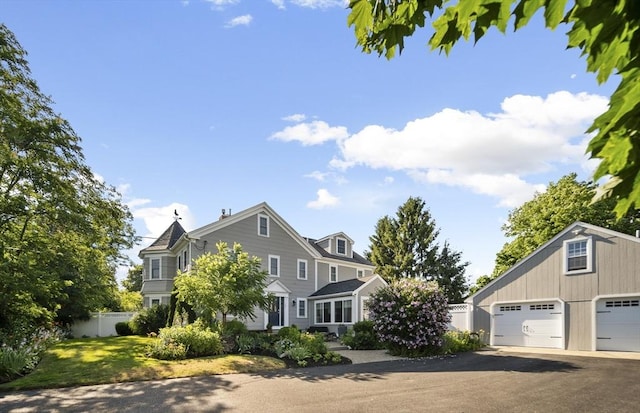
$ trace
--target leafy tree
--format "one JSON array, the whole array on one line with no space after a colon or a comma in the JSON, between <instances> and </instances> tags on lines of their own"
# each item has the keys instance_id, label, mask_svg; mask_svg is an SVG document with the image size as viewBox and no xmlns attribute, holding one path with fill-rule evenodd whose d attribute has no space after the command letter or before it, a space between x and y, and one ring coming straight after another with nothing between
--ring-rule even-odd
<instances>
[{"instance_id":1,"label":"leafy tree","mask_svg":"<svg viewBox=\"0 0 640 413\"><path fill-rule=\"evenodd\" d=\"M629 211L622 219L618 219L614 211L615 201L610 198L591 203L596 191L596 186L590 182L577 182L577 174L573 173L563 177L556 183L551 182L545 192L536 194L534 198L510 212L507 222L501 227L506 236L512 238L511 242L506 243L496 257L496 263L492 276L481 277L476 282L476 290L485 285L534 251L568 226L574 222L581 221L632 235L640 226L640 210Z\"/></svg>"},{"instance_id":2,"label":"leafy tree","mask_svg":"<svg viewBox=\"0 0 640 413\"><path fill-rule=\"evenodd\" d=\"M144 266L141 264L136 264L128 270L126 278L122 281L122 285L126 291L135 292L140 292L142 288L143 274Z\"/></svg>"},{"instance_id":3,"label":"leafy tree","mask_svg":"<svg viewBox=\"0 0 640 413\"><path fill-rule=\"evenodd\" d=\"M587 62L587 71L596 73L597 81L603 83L615 72L621 81L611 97L608 110L594 121L588 132L597 132L588 145L591 157L602 160L594 175L594 181L611 176L599 195L614 197L616 201L615 211L620 218L630 209L640 208L640 91L640 2L633 0L578 0L571 2L564 0L460 0L456 2L444 0L351 0L348 25L353 26L357 41L365 53L376 52L391 59L397 50L402 51L405 37L413 35L416 29L425 27L427 16L433 20L429 46L448 54L457 41L473 36L476 43L492 26L505 33L512 16L514 17L514 31L524 27L540 9L544 9L544 20L547 27L554 30L560 23L569 26L567 47L580 49Z\"/></svg>"},{"instance_id":4,"label":"leafy tree","mask_svg":"<svg viewBox=\"0 0 640 413\"><path fill-rule=\"evenodd\" d=\"M120 300L120 310L127 312L135 312L141 310L143 306L143 299L142 294L138 291L129 291L125 290L119 292Z\"/></svg>"},{"instance_id":5,"label":"leafy tree","mask_svg":"<svg viewBox=\"0 0 640 413\"><path fill-rule=\"evenodd\" d=\"M0 296L0 330L13 331L23 325L36 326L55 320L65 322L88 316L90 311L117 305L117 288L114 269L123 259L121 250L132 247L135 239L130 214L116 191L96 178L84 161L79 138L68 123L51 109L52 101L41 92L30 74L25 52L7 27L0 24L0 139Z\"/></svg>"},{"instance_id":6,"label":"leafy tree","mask_svg":"<svg viewBox=\"0 0 640 413\"><path fill-rule=\"evenodd\" d=\"M222 315L222 323L226 324L226 314L233 314L242 318L256 319L254 313L256 306L263 309L268 309L271 303L271 297L265 294L266 281L268 275L266 271L260 269L260 259L256 257L250 257L248 253L244 252L240 244L234 243L233 248L229 249L227 243L221 242L215 244L218 250L217 254L206 253L197 258L194 262L193 268L187 272L179 272L174 282L178 300L186 302L202 317L206 319L212 319L219 311Z\"/></svg>"},{"instance_id":7,"label":"leafy tree","mask_svg":"<svg viewBox=\"0 0 640 413\"><path fill-rule=\"evenodd\" d=\"M442 250L436 242L439 232L435 222L423 200L418 197L410 197L403 205L398 208L397 217L393 218L388 216L381 218L376 225L375 234L370 237L370 251L367 256L376 266L376 272L386 280L391 281L401 278L418 278L428 281L437 281L443 288L447 296L452 303L462 300L467 288L464 272L468 263L461 261L461 253L452 250L446 241Z\"/></svg>"}]
</instances>

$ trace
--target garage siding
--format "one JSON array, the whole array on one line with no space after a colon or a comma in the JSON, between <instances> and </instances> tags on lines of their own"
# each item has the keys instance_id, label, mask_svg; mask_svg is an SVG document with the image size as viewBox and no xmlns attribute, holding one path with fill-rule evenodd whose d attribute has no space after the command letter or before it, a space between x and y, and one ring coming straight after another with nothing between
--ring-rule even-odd
<instances>
[{"instance_id":1,"label":"garage siding","mask_svg":"<svg viewBox=\"0 0 640 413\"><path fill-rule=\"evenodd\" d=\"M487 342L490 336L490 305L495 302L517 302L557 298L565 301L565 347L570 350L592 350L595 334L594 313L592 301L596 296L622 294L640 294L640 277L636 269L640 267L640 240L631 236L620 234L589 225L578 223L585 230L578 236L585 237L592 237L593 247L592 260L593 272L571 275L564 275L564 241L576 237L571 231L576 226L570 227L553 240L512 268L503 276L470 298L474 308L474 330L483 329L487 334Z\"/></svg>"},{"instance_id":2,"label":"garage siding","mask_svg":"<svg viewBox=\"0 0 640 413\"><path fill-rule=\"evenodd\" d=\"M592 307L590 301L575 301L566 303L565 308L567 309L565 330L567 333L567 350L591 350L591 340L592 334L591 317Z\"/></svg>"}]
</instances>

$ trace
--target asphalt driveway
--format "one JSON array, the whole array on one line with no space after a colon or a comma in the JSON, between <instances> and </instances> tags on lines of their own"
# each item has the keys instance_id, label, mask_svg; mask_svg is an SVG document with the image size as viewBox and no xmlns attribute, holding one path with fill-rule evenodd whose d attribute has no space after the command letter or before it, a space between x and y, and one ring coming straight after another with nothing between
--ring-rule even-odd
<instances>
[{"instance_id":1,"label":"asphalt driveway","mask_svg":"<svg viewBox=\"0 0 640 413\"><path fill-rule=\"evenodd\" d=\"M0 393L0 412L262 412L494 412L637 412L640 405L640 360L635 360L489 351L482 351L453 357L415 360L400 360L317 368L283 370L262 374L241 374L106 385L39 391Z\"/></svg>"}]
</instances>

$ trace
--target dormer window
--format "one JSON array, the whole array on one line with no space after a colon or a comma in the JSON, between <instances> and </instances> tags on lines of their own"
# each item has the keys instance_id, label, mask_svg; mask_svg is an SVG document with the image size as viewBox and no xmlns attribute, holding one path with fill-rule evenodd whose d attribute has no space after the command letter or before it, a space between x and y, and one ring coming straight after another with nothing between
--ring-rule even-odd
<instances>
[{"instance_id":1,"label":"dormer window","mask_svg":"<svg viewBox=\"0 0 640 413\"><path fill-rule=\"evenodd\" d=\"M337 244L336 248L337 254L342 255L346 255L347 253L347 244L346 240L341 238L337 238Z\"/></svg>"},{"instance_id":2,"label":"dormer window","mask_svg":"<svg viewBox=\"0 0 640 413\"><path fill-rule=\"evenodd\" d=\"M591 236L587 238L583 238L564 241L564 270L565 274L576 274L590 272L592 271L592 241Z\"/></svg>"}]
</instances>

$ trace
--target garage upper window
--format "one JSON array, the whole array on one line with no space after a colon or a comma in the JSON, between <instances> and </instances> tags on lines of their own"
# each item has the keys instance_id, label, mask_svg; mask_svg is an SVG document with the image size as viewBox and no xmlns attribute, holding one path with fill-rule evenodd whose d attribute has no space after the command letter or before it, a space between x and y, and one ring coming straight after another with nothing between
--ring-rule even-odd
<instances>
[{"instance_id":1,"label":"garage upper window","mask_svg":"<svg viewBox=\"0 0 640 413\"><path fill-rule=\"evenodd\" d=\"M573 274L591 272L592 270L592 240L590 236L589 238L583 238L572 240L564 241L564 270L565 274Z\"/></svg>"}]
</instances>

